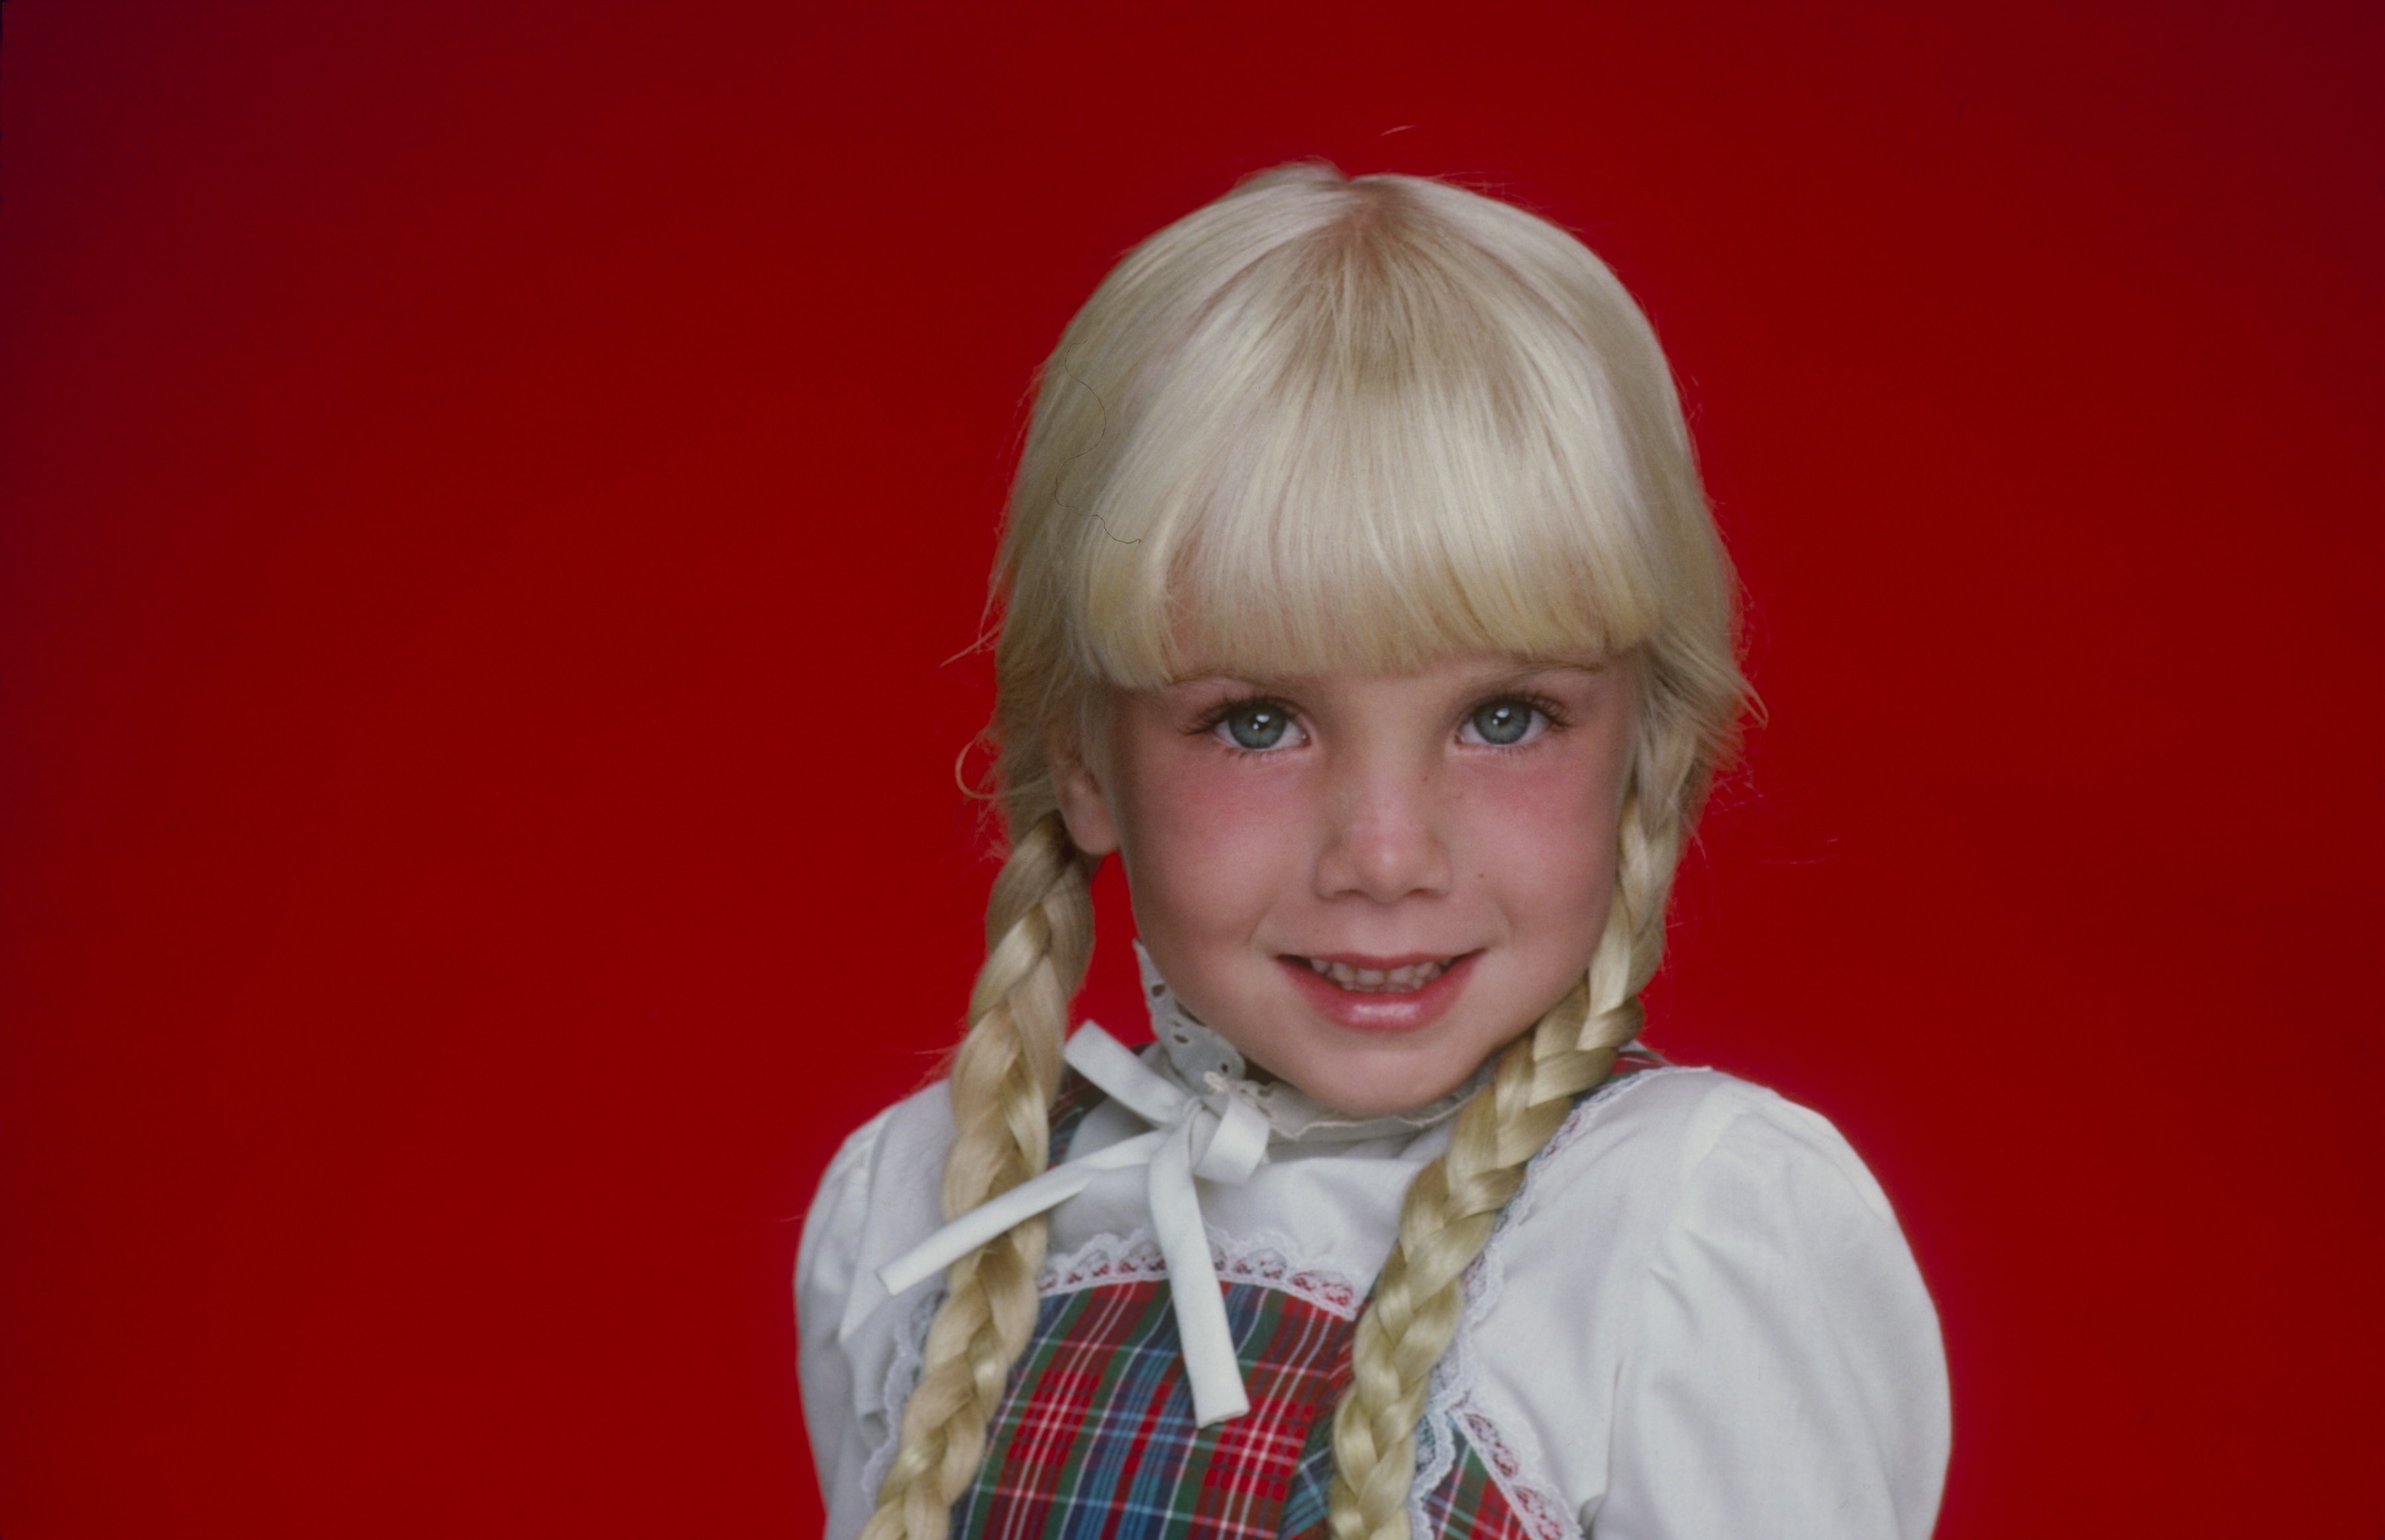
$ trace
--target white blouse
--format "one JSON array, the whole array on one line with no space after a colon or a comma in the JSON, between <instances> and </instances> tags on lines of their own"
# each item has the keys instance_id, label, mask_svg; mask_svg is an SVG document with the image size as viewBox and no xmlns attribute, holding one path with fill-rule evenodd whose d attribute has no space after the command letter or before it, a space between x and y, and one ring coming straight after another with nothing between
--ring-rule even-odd
<instances>
[{"instance_id":1,"label":"white blouse","mask_svg":"<svg viewBox=\"0 0 2385 1540\"><path fill-rule=\"evenodd\" d=\"M1946 1373L1935 1311L1884 1194L1843 1138L1821 1115L1718 1071L1665 1066L1613 1083L1580 1106L1537 1161L1466 1281L1462 1325L1433 1375L1419 1440L1418 1497L1445 1474L1458 1438L1481 1450L1508 1503L1543 1540L1864 1539L1929 1534L1939 1501L1951 1434ZM804 1228L795 1282L802 1393L833 1540L851 1540L870 1512L939 1293L940 1273L891 1296L878 1273L943 1229L937 1192L954 1124L941 1083L892 1106L850 1137L828 1170ZM1238 1052L1193 1019L1148 971L1155 1038L1141 1061L1189 1101L1265 1113L1265 1154L1237 1181L1192 1181L1217 1277L1284 1289L1345 1317L1356 1310L1392 1246L1406 1185L1447 1144L1447 1119L1472 1087L1407 1116L1353 1123L1280 1083L1254 1084ZM1143 1161L1100 1170L1093 1161L1051 1211L1044 1295L1168 1273L1152 1217L1157 1178ZM1087 1114L1067 1151L1069 1164L1151 1135L1154 1123L1113 1096Z\"/></svg>"}]
</instances>

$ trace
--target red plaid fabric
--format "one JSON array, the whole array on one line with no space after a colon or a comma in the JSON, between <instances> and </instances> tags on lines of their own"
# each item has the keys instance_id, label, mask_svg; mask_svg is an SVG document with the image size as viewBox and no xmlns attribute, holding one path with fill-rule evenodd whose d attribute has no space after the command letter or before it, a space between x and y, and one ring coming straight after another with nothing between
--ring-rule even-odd
<instances>
[{"instance_id":1,"label":"red plaid fabric","mask_svg":"<svg viewBox=\"0 0 2385 1540\"><path fill-rule=\"evenodd\" d=\"M1323 1540L1331 1469L1330 1414L1348 1383L1354 1323L1297 1295L1253 1282L1229 1283L1224 1292L1252 1410L1245 1415L1205 1429L1195 1427L1167 1282L1140 1279L1055 1293L1043 1299L1036 1324L993 1426L978 1480L955 1508L953 1534L969 1540ZM1454 1464L1422 1503L1429 1532L1415 1540L1531 1540L1487 1458L1457 1430ZM1055 1102L1051 1125L1055 1161L1100 1094L1072 1074ZM1658 1062L1633 1052L1616 1067L1620 1076Z\"/></svg>"}]
</instances>

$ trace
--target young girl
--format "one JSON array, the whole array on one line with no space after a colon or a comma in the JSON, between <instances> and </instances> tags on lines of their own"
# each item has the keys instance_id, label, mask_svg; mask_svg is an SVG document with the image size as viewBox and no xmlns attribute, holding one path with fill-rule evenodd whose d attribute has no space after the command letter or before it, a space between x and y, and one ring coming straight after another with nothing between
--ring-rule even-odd
<instances>
[{"instance_id":1,"label":"young girl","mask_svg":"<svg viewBox=\"0 0 2385 1540\"><path fill-rule=\"evenodd\" d=\"M835 1540L966 1537L1870 1537L1929 1532L1948 1447L1948 1399L1934 1311L1881 1191L1828 1122L1750 1084L1635 1049L1676 859L1742 706L1729 581L1666 364L1646 321L1602 263L1550 223L1449 184L1298 165L1258 175L1130 254L1070 324L1043 374L999 560L997 780L1011 851L992 891L986 959L948 1079L887 1110L845 1143L806 1221L796 1282L805 1411ZM1066 1015L1093 944L1088 876L1113 851L1125 863L1156 1041L1139 1054Z\"/></svg>"}]
</instances>

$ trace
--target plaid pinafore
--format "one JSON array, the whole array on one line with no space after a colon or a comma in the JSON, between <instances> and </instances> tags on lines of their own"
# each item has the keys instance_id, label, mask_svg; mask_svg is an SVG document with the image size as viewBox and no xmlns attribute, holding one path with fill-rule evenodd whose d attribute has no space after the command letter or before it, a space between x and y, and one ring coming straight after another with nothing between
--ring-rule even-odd
<instances>
[{"instance_id":1,"label":"plaid pinafore","mask_svg":"<svg viewBox=\"0 0 2385 1540\"><path fill-rule=\"evenodd\" d=\"M1195 1426L1167 1280L1144 1276L1047 1294L993 1422L979 1477L954 1508L955 1540L1324 1540L1331 1469L1330 1416L1349 1381L1355 1320L1292 1290L1259 1282L1224 1280L1223 1290L1251 1410L1204 1429ZM1492 1452L1475 1448L1460 1427L1449 1469L1422 1502L1430 1528L1413 1540L1532 1540L1492 1472ZM1071 1072L1052 1112L1055 1163L1101 1092ZM1607 1083L1655 1062L1627 1053Z\"/></svg>"}]
</instances>

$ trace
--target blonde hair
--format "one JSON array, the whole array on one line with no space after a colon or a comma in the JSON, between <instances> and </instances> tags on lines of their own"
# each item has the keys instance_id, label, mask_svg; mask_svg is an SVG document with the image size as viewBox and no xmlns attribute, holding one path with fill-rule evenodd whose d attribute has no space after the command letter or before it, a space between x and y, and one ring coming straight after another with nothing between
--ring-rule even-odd
<instances>
[{"instance_id":1,"label":"blonde hair","mask_svg":"<svg viewBox=\"0 0 2385 1540\"><path fill-rule=\"evenodd\" d=\"M1042 372L996 567L996 788L1012 846L989 903L988 950L950 1084L957 1133L945 1169L943 1203L955 1215L1043 1170L1068 1003L1091 953L1090 862L1071 845L1057 811L1053 748L1092 740L1105 690L1153 687L1189 673L1402 672L1460 654L1633 656L1641 710L1621 814L1615 903L1582 981L1500 1055L1492 1077L1455 1117L1449 1149L1417 1174L1353 1345L1353 1382L1334 1415L1330 1527L1337 1540L1404 1540L1426 1379L1456 1327L1460 1283L1531 1159L1641 1027L1640 992L1658 966L1667 891L1684 836L1732 735L1745 691L1734 660L1733 583L1704 498L1670 374L1649 324L1608 268L1566 231L1513 205L1432 180L1387 175L1353 178L1305 162L1263 172L1141 244L1112 271L1071 322ZM1033 1321L1045 1230L1039 1218L954 1265L865 1540L943 1540Z\"/></svg>"}]
</instances>

